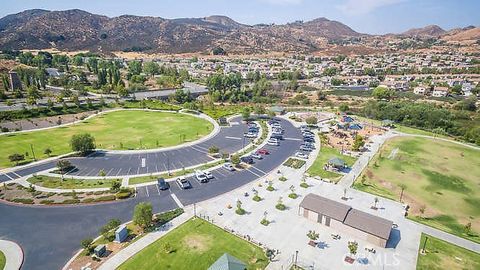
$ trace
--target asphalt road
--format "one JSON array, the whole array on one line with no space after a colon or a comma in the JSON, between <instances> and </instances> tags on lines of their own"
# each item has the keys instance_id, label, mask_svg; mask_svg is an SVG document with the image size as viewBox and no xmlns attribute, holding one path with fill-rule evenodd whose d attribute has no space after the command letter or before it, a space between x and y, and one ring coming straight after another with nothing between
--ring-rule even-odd
<instances>
[{"instance_id":1,"label":"asphalt road","mask_svg":"<svg viewBox=\"0 0 480 270\"><path fill-rule=\"evenodd\" d=\"M17 242L23 249L25 253L25 261L23 269L60 269L80 247L80 241L87 237L96 237L99 233L99 228L112 218L118 218L122 221L131 220L134 206L141 201L148 201L152 203L155 212L162 212L178 207L170 195L174 193L184 205L199 202L227 192L247 183L256 180L282 164L284 160L295 153L301 143L301 133L286 121L281 121L285 131L285 140L281 141L280 146L265 146L272 153L245 170L230 172L220 168L211 172L216 177L208 183L201 184L192 178L188 178L194 188L186 190L182 190L173 182L169 191L160 191L155 184L137 189L137 196L133 199L120 202L93 205L62 207L36 207L0 204L0 238Z\"/></svg>"},{"instance_id":2,"label":"asphalt road","mask_svg":"<svg viewBox=\"0 0 480 270\"><path fill-rule=\"evenodd\" d=\"M218 146L221 152L233 153L241 149L250 142L243 137L243 133L248 131L248 127L242 122L240 116L231 120L231 127L221 127L220 132L208 140L194 145L174 150L160 150L142 154L138 154L107 152L97 152L89 157L73 158L68 159L76 168L67 174L70 175L85 176L98 176L101 170L105 172L107 176L123 176L154 173L184 168L205 163L214 160L207 155L209 147L213 145ZM9 173L0 175L0 183L52 168L56 167L56 161L50 161L20 169L14 171Z\"/></svg>"}]
</instances>

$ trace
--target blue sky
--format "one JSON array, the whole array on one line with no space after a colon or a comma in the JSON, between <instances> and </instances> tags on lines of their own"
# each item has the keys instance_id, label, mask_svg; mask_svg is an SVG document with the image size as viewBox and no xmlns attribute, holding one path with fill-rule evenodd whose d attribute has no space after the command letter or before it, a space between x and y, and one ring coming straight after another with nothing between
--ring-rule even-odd
<instances>
[{"instance_id":1,"label":"blue sky","mask_svg":"<svg viewBox=\"0 0 480 270\"><path fill-rule=\"evenodd\" d=\"M480 0L243 0L239 1L227 0L133 0L126 1L118 0L0 0L0 17L27 9L38 8L52 10L62 10L76 8L112 17L124 14L157 16L167 18L194 17L204 17L210 15L226 15L244 24L269 23L281 24L297 20L309 20L320 17L339 21L348 25L358 32L374 34L380 34L394 32L402 32L413 27L419 27L431 24L436 24L446 29L471 25L480 26Z\"/></svg>"}]
</instances>

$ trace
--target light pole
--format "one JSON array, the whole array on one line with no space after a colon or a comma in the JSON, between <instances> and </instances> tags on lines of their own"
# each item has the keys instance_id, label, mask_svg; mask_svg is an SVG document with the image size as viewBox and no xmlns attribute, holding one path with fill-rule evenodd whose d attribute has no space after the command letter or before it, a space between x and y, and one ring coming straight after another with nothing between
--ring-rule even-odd
<instances>
[{"instance_id":1,"label":"light pole","mask_svg":"<svg viewBox=\"0 0 480 270\"><path fill-rule=\"evenodd\" d=\"M295 253L295 259L294 266L295 264L295 269L297 269L297 267L298 253L299 252L298 249Z\"/></svg>"},{"instance_id":2,"label":"light pole","mask_svg":"<svg viewBox=\"0 0 480 270\"><path fill-rule=\"evenodd\" d=\"M424 248L426 248L426 244L428 239L428 236L425 236L425 240L423 246L423 252L426 253L426 249Z\"/></svg>"},{"instance_id":3,"label":"light pole","mask_svg":"<svg viewBox=\"0 0 480 270\"><path fill-rule=\"evenodd\" d=\"M33 148L33 144L30 144L31 150L33 157L34 160L36 160L35 153Z\"/></svg>"}]
</instances>

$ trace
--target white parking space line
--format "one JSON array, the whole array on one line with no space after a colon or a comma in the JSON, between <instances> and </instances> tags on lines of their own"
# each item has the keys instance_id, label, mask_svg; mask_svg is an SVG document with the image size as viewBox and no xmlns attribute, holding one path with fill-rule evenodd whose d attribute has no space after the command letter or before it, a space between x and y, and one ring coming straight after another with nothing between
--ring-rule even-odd
<instances>
[{"instance_id":1,"label":"white parking space line","mask_svg":"<svg viewBox=\"0 0 480 270\"><path fill-rule=\"evenodd\" d=\"M148 173L148 167L146 167L146 173Z\"/></svg>"},{"instance_id":2,"label":"white parking space line","mask_svg":"<svg viewBox=\"0 0 480 270\"><path fill-rule=\"evenodd\" d=\"M157 173L158 171L158 165L155 165L156 171Z\"/></svg>"},{"instance_id":3,"label":"white parking space line","mask_svg":"<svg viewBox=\"0 0 480 270\"><path fill-rule=\"evenodd\" d=\"M4 175L10 179L11 180L15 180L13 178L8 175L4 173Z\"/></svg>"},{"instance_id":4,"label":"white parking space line","mask_svg":"<svg viewBox=\"0 0 480 270\"><path fill-rule=\"evenodd\" d=\"M194 145L195 147L208 151L208 148L197 145Z\"/></svg>"},{"instance_id":5,"label":"white parking space line","mask_svg":"<svg viewBox=\"0 0 480 270\"><path fill-rule=\"evenodd\" d=\"M241 140L243 139L239 137L235 137L227 136L224 138L229 139L237 140Z\"/></svg>"},{"instance_id":6,"label":"white parking space line","mask_svg":"<svg viewBox=\"0 0 480 270\"><path fill-rule=\"evenodd\" d=\"M247 171L253 174L258 177L262 177L263 176L251 170L250 169L249 167L247 170Z\"/></svg>"},{"instance_id":7,"label":"white parking space line","mask_svg":"<svg viewBox=\"0 0 480 270\"><path fill-rule=\"evenodd\" d=\"M15 172L10 172L13 174L18 177L22 177L20 175Z\"/></svg>"},{"instance_id":8,"label":"white parking space line","mask_svg":"<svg viewBox=\"0 0 480 270\"><path fill-rule=\"evenodd\" d=\"M160 191L158 185L157 184L155 185L159 196L160 196Z\"/></svg>"},{"instance_id":9,"label":"white parking space line","mask_svg":"<svg viewBox=\"0 0 480 270\"><path fill-rule=\"evenodd\" d=\"M109 175L110 173L114 168L111 168L107 173L106 175Z\"/></svg>"},{"instance_id":10,"label":"white parking space line","mask_svg":"<svg viewBox=\"0 0 480 270\"><path fill-rule=\"evenodd\" d=\"M297 141L302 141L302 139L294 138L284 138L284 140Z\"/></svg>"},{"instance_id":11,"label":"white parking space line","mask_svg":"<svg viewBox=\"0 0 480 270\"><path fill-rule=\"evenodd\" d=\"M120 168L116 175L117 177L119 175L122 170L122 168Z\"/></svg>"},{"instance_id":12,"label":"white parking space line","mask_svg":"<svg viewBox=\"0 0 480 270\"><path fill-rule=\"evenodd\" d=\"M131 167L128 169L127 175L130 175Z\"/></svg>"},{"instance_id":13,"label":"white parking space line","mask_svg":"<svg viewBox=\"0 0 480 270\"><path fill-rule=\"evenodd\" d=\"M268 174L262 170L258 169L259 168L253 166L249 168L254 169L255 169L255 170L260 172L264 174Z\"/></svg>"},{"instance_id":14,"label":"white parking space line","mask_svg":"<svg viewBox=\"0 0 480 270\"><path fill-rule=\"evenodd\" d=\"M141 160L141 166L143 169L146 165L146 160L147 159L143 158Z\"/></svg>"},{"instance_id":15,"label":"white parking space line","mask_svg":"<svg viewBox=\"0 0 480 270\"><path fill-rule=\"evenodd\" d=\"M145 186L146 194L147 197L149 197L148 186Z\"/></svg>"},{"instance_id":16,"label":"white parking space line","mask_svg":"<svg viewBox=\"0 0 480 270\"><path fill-rule=\"evenodd\" d=\"M184 208L184 206L178 198L174 193L171 193L171 196L175 202L180 208Z\"/></svg>"},{"instance_id":17,"label":"white parking space line","mask_svg":"<svg viewBox=\"0 0 480 270\"><path fill-rule=\"evenodd\" d=\"M180 165L181 163L181 168L185 168L184 164L179 160Z\"/></svg>"},{"instance_id":18,"label":"white parking space line","mask_svg":"<svg viewBox=\"0 0 480 270\"><path fill-rule=\"evenodd\" d=\"M226 175L221 172L219 171L221 170L216 170L215 173L217 173L224 177L226 177Z\"/></svg>"},{"instance_id":19,"label":"white parking space line","mask_svg":"<svg viewBox=\"0 0 480 270\"><path fill-rule=\"evenodd\" d=\"M139 174L140 167L137 167L137 173L135 174Z\"/></svg>"},{"instance_id":20,"label":"white parking space line","mask_svg":"<svg viewBox=\"0 0 480 270\"><path fill-rule=\"evenodd\" d=\"M95 171L95 169L90 170L86 175L87 175L87 176L91 174L91 173Z\"/></svg>"}]
</instances>

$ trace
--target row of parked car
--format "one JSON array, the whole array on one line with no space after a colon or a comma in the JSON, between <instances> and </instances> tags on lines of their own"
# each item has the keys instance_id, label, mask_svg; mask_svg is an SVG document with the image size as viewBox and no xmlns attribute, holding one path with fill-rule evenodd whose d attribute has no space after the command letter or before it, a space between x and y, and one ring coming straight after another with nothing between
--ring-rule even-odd
<instances>
[{"instance_id":1,"label":"row of parked car","mask_svg":"<svg viewBox=\"0 0 480 270\"><path fill-rule=\"evenodd\" d=\"M266 144L278 146L279 144L279 140L283 139L283 135L284 131L282 127L277 120L272 120L268 122L272 129L272 134ZM250 155L241 157L240 161L247 164L253 164L255 159L260 160L264 158L264 156L268 155L271 153L266 149L263 148L258 150L254 153ZM215 177L213 175L210 171L204 171L198 170L194 172L194 177L201 183L206 183ZM258 135L259 128L257 124L251 121L248 125L248 132L243 134L247 138L256 138ZM179 176L175 181L179 188L184 189L189 189L193 187L190 182L185 176ZM157 181L158 186L160 190L168 190L170 187L169 183L163 178L159 178ZM230 171L234 171L235 169L230 162L227 162L222 165L223 169Z\"/></svg>"},{"instance_id":2,"label":"row of parked car","mask_svg":"<svg viewBox=\"0 0 480 270\"><path fill-rule=\"evenodd\" d=\"M301 150L296 153L296 157L304 159L308 159L309 153L313 151L315 148L315 135L310 129L308 126L301 126L300 129L301 132L303 137L303 142L301 146L300 145L300 149Z\"/></svg>"},{"instance_id":3,"label":"row of parked car","mask_svg":"<svg viewBox=\"0 0 480 270\"><path fill-rule=\"evenodd\" d=\"M257 137L258 135L259 129L258 125L254 122L249 122L247 123L248 127L248 132L246 133L244 133L244 137L248 138L252 138L252 139Z\"/></svg>"},{"instance_id":4,"label":"row of parked car","mask_svg":"<svg viewBox=\"0 0 480 270\"><path fill-rule=\"evenodd\" d=\"M267 142L268 145L279 146L280 144L280 140L284 140L283 139L284 130L280 123L276 120L273 119L268 122L268 123L272 129L272 133L268 141Z\"/></svg>"}]
</instances>

